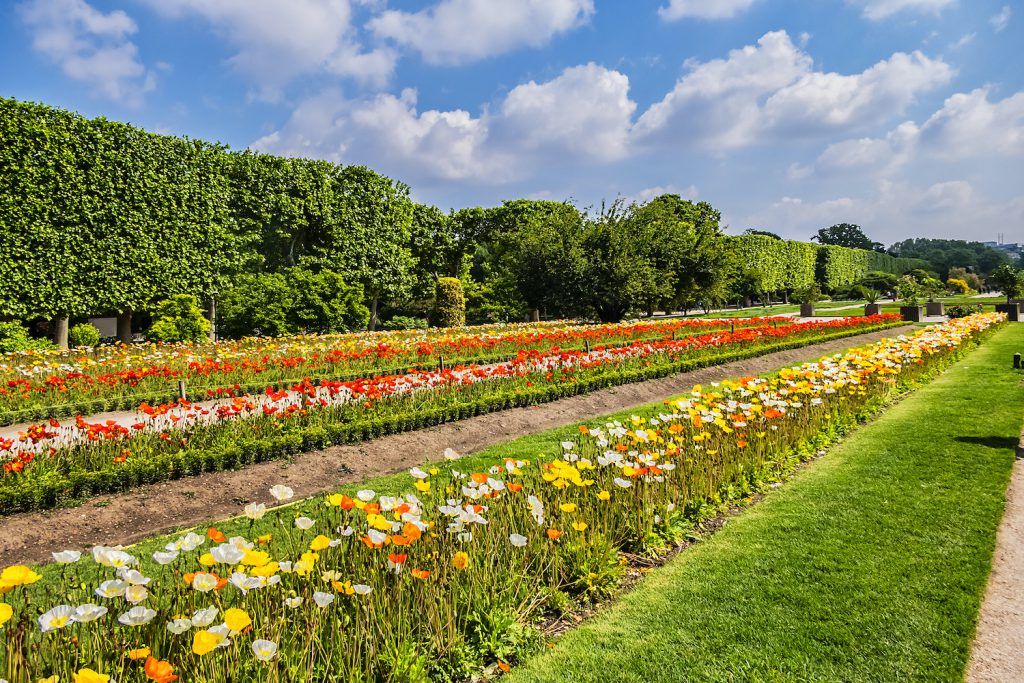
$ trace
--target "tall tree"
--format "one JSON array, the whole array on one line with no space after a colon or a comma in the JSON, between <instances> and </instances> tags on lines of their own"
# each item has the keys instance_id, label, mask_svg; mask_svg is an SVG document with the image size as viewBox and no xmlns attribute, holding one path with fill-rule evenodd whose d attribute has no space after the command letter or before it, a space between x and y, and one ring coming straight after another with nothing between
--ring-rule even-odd
<instances>
[{"instance_id":1,"label":"tall tree","mask_svg":"<svg viewBox=\"0 0 1024 683\"><path fill-rule=\"evenodd\" d=\"M811 239L823 245L833 245L870 251L881 250L882 244L871 240L858 225L846 223L840 223L827 228L822 228Z\"/></svg>"}]
</instances>

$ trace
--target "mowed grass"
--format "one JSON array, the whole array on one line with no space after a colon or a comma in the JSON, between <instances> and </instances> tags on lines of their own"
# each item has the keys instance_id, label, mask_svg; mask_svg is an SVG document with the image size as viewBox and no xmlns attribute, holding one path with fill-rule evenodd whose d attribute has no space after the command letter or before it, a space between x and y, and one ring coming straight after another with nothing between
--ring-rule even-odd
<instances>
[{"instance_id":1,"label":"mowed grass","mask_svg":"<svg viewBox=\"0 0 1024 683\"><path fill-rule=\"evenodd\" d=\"M552 649L515 669L508 683L581 681L962 681L991 559L1024 410L1020 376L1010 369L1011 354L1024 348L1024 324L1005 327L944 374L853 434L762 503L734 518L710 540L680 555L603 613L558 641Z\"/></svg>"}]
</instances>

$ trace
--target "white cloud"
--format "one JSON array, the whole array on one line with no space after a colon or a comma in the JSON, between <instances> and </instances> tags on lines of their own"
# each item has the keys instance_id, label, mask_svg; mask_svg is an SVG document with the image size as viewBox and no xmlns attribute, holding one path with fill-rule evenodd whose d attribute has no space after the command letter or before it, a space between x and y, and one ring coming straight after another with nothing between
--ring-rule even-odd
<instances>
[{"instance_id":1,"label":"white cloud","mask_svg":"<svg viewBox=\"0 0 1024 683\"><path fill-rule=\"evenodd\" d=\"M110 99L134 104L138 103L142 94L155 88L155 75L143 65L139 59L137 46L128 38L137 31L137 26L130 16L120 10L105 13L96 9L83 0L31 0L18 6L18 13L31 32L33 48L56 63L68 77L91 86Z\"/></svg>"},{"instance_id":2,"label":"white cloud","mask_svg":"<svg viewBox=\"0 0 1024 683\"><path fill-rule=\"evenodd\" d=\"M635 202L644 203L664 194L674 194L678 195L683 199L694 200L698 199L700 193L696 185L692 185L681 187L670 184L665 186L656 186L642 189L627 197L627 202Z\"/></svg>"},{"instance_id":3,"label":"white cloud","mask_svg":"<svg viewBox=\"0 0 1024 683\"><path fill-rule=\"evenodd\" d=\"M955 42L950 44L949 48L952 50L958 50L972 43L976 37L976 33L972 32L963 35L962 37Z\"/></svg>"},{"instance_id":4,"label":"white cloud","mask_svg":"<svg viewBox=\"0 0 1024 683\"><path fill-rule=\"evenodd\" d=\"M996 32L1001 32L1007 27L1012 16L1012 9L1008 4L1002 7L999 13L990 18L990 22Z\"/></svg>"},{"instance_id":5,"label":"white cloud","mask_svg":"<svg viewBox=\"0 0 1024 683\"><path fill-rule=\"evenodd\" d=\"M352 78L373 85L384 85L393 73L396 57L392 50L385 48L365 51L357 41L351 23L352 8L349 0L220 0L145 0L158 11L174 18L198 16L210 23L235 51L228 62L255 85L258 95L266 99L278 99L283 87L294 78L304 74L325 72Z\"/></svg>"},{"instance_id":6,"label":"white cloud","mask_svg":"<svg viewBox=\"0 0 1024 683\"><path fill-rule=\"evenodd\" d=\"M417 12L389 10L371 20L367 26L379 37L389 39L420 52L426 61L437 64L458 64L493 56L524 47L536 47L546 44L555 35L569 31L586 22L594 12L593 0L516 0L512 2L495 2L491 0L442 0L435 5Z\"/></svg>"},{"instance_id":7,"label":"white cloud","mask_svg":"<svg viewBox=\"0 0 1024 683\"><path fill-rule=\"evenodd\" d=\"M621 73L590 64L567 69L558 77L543 83L530 82L514 88L499 105L476 116L465 110L418 110L416 91L407 88L399 97L384 93L372 98L349 100L336 91L326 92L301 104L281 129L253 143L254 148L286 155L324 158L346 163L366 164L411 181L468 181L481 184L502 183L527 176L535 168L577 161L606 162L623 157L627 152L628 133L635 104L628 98L628 79Z\"/></svg>"},{"instance_id":8,"label":"white cloud","mask_svg":"<svg viewBox=\"0 0 1024 683\"><path fill-rule=\"evenodd\" d=\"M901 113L919 93L949 82L954 70L940 59L931 59L921 53L898 53L858 74L846 75L830 72L815 71L812 58L793 43L786 31L767 33L755 45L731 51L726 59L687 63L688 72L678 80L674 89L661 101L651 106L638 120L634 131L638 139L651 143L683 141L717 151L770 142L774 139L801 137L830 131L854 129L883 122Z\"/></svg>"},{"instance_id":9,"label":"white cloud","mask_svg":"<svg viewBox=\"0 0 1024 683\"><path fill-rule=\"evenodd\" d=\"M669 0L669 4L658 8L658 15L665 21L674 21L686 18L709 19L729 19L750 8L758 0Z\"/></svg>"},{"instance_id":10,"label":"white cloud","mask_svg":"<svg viewBox=\"0 0 1024 683\"><path fill-rule=\"evenodd\" d=\"M864 16L869 19L877 21L885 19L902 12L909 11L937 14L943 9L956 4L957 0L846 0L851 3L862 7Z\"/></svg>"},{"instance_id":11,"label":"white cloud","mask_svg":"<svg viewBox=\"0 0 1024 683\"><path fill-rule=\"evenodd\" d=\"M882 138L861 138L831 144L818 158L814 169L824 172L892 170L920 157L949 161L993 157L1024 157L1024 90L1000 101L989 101L989 88L980 88L968 93L958 93L948 98L940 109L919 126L913 122L905 122Z\"/></svg>"}]
</instances>

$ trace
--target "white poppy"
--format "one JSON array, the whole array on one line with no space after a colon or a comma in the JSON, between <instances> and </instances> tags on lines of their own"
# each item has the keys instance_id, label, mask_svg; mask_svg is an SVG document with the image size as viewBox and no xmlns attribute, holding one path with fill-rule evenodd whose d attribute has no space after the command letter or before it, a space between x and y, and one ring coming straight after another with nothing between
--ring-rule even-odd
<instances>
[{"instance_id":1,"label":"white poppy","mask_svg":"<svg viewBox=\"0 0 1024 683\"><path fill-rule=\"evenodd\" d=\"M109 610L105 607L90 603L86 603L75 608L72 618L75 622L82 623L87 623L100 618L105 615Z\"/></svg>"},{"instance_id":2,"label":"white poppy","mask_svg":"<svg viewBox=\"0 0 1024 683\"><path fill-rule=\"evenodd\" d=\"M276 654L279 646L273 641L262 639L257 639L252 644L252 650L255 656L258 660L266 662L271 660Z\"/></svg>"},{"instance_id":3,"label":"white poppy","mask_svg":"<svg viewBox=\"0 0 1024 683\"><path fill-rule=\"evenodd\" d=\"M71 564L77 562L81 557L81 552L72 550L66 550L64 551L51 553L54 561L60 564Z\"/></svg>"},{"instance_id":4,"label":"white poppy","mask_svg":"<svg viewBox=\"0 0 1024 683\"><path fill-rule=\"evenodd\" d=\"M511 544L515 547L523 547L527 545L528 541L527 537L519 534L511 534L509 538Z\"/></svg>"},{"instance_id":5,"label":"white poppy","mask_svg":"<svg viewBox=\"0 0 1024 683\"><path fill-rule=\"evenodd\" d=\"M313 600L319 607L323 608L328 606L335 600L335 596L332 594L318 591L313 593Z\"/></svg>"},{"instance_id":6,"label":"white poppy","mask_svg":"<svg viewBox=\"0 0 1024 683\"><path fill-rule=\"evenodd\" d=\"M123 625L135 627L144 625L148 623L158 615L155 610L147 608L143 606L136 606L118 617L118 621Z\"/></svg>"},{"instance_id":7,"label":"white poppy","mask_svg":"<svg viewBox=\"0 0 1024 683\"><path fill-rule=\"evenodd\" d=\"M272 486L269 490L270 493L279 503L290 499L294 497L294 491L290 487L280 484Z\"/></svg>"},{"instance_id":8,"label":"white poppy","mask_svg":"<svg viewBox=\"0 0 1024 683\"><path fill-rule=\"evenodd\" d=\"M42 614L38 619L41 630L44 633L65 627L72 622L75 609L67 605L59 605Z\"/></svg>"}]
</instances>

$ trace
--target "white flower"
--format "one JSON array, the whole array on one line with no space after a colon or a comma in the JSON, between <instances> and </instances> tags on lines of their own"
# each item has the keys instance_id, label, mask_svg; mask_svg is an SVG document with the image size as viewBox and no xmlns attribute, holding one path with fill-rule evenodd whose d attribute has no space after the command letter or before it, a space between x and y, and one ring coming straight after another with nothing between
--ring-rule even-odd
<instances>
[{"instance_id":1,"label":"white flower","mask_svg":"<svg viewBox=\"0 0 1024 683\"><path fill-rule=\"evenodd\" d=\"M416 479L422 480L428 478L428 474L418 467L413 467L409 472L412 477Z\"/></svg>"},{"instance_id":2,"label":"white flower","mask_svg":"<svg viewBox=\"0 0 1024 683\"><path fill-rule=\"evenodd\" d=\"M257 639L252 644L252 650L255 656L258 660L266 662L271 660L277 652L278 646L275 642L262 639Z\"/></svg>"},{"instance_id":3,"label":"white flower","mask_svg":"<svg viewBox=\"0 0 1024 683\"><path fill-rule=\"evenodd\" d=\"M245 551L240 549L229 543L224 543L213 548L210 552L213 558L219 563L234 565L239 563L245 556Z\"/></svg>"},{"instance_id":4,"label":"white flower","mask_svg":"<svg viewBox=\"0 0 1024 683\"><path fill-rule=\"evenodd\" d=\"M323 608L329 606L335 599L335 595L318 591L313 593L313 600L319 607Z\"/></svg>"},{"instance_id":5,"label":"white flower","mask_svg":"<svg viewBox=\"0 0 1024 683\"><path fill-rule=\"evenodd\" d=\"M125 597L126 601L133 604L137 604L143 602L148 596L148 591L144 585L130 585L125 592Z\"/></svg>"},{"instance_id":6,"label":"white flower","mask_svg":"<svg viewBox=\"0 0 1024 683\"><path fill-rule=\"evenodd\" d=\"M192 620L185 618L178 618L167 624L167 628L172 634L179 635L187 631L193 626Z\"/></svg>"},{"instance_id":7,"label":"white flower","mask_svg":"<svg viewBox=\"0 0 1024 683\"><path fill-rule=\"evenodd\" d=\"M301 606L303 602L303 597L289 597L284 600L284 604L291 609L295 609Z\"/></svg>"},{"instance_id":8,"label":"white flower","mask_svg":"<svg viewBox=\"0 0 1024 683\"><path fill-rule=\"evenodd\" d=\"M518 534L511 534L509 538L510 538L510 543L515 547L523 547L527 544L528 540L525 536Z\"/></svg>"},{"instance_id":9,"label":"white flower","mask_svg":"<svg viewBox=\"0 0 1024 683\"><path fill-rule=\"evenodd\" d=\"M199 628L204 628L210 625L216 617L218 613L218 608L213 605L197 611L193 614L191 621L192 626Z\"/></svg>"},{"instance_id":10,"label":"white flower","mask_svg":"<svg viewBox=\"0 0 1024 683\"><path fill-rule=\"evenodd\" d=\"M613 481L618 486L623 488L627 488L631 487L632 483L628 480L619 477L615 477Z\"/></svg>"},{"instance_id":11,"label":"white flower","mask_svg":"<svg viewBox=\"0 0 1024 683\"><path fill-rule=\"evenodd\" d=\"M145 625L158 615L156 611L142 606L136 606L118 617L118 621L123 625L135 627Z\"/></svg>"},{"instance_id":12,"label":"white flower","mask_svg":"<svg viewBox=\"0 0 1024 683\"><path fill-rule=\"evenodd\" d=\"M364 502L369 502L373 500L376 494L373 490L364 489L358 491L356 495L358 499Z\"/></svg>"},{"instance_id":13,"label":"white flower","mask_svg":"<svg viewBox=\"0 0 1024 683\"><path fill-rule=\"evenodd\" d=\"M101 583L99 587L95 590L95 594L104 598L111 598L123 596L127 588L127 584L123 581L117 580L108 580Z\"/></svg>"},{"instance_id":14,"label":"white flower","mask_svg":"<svg viewBox=\"0 0 1024 683\"><path fill-rule=\"evenodd\" d=\"M105 607L90 603L86 603L75 608L72 618L75 622L82 623L87 623L100 618L105 615L109 610Z\"/></svg>"},{"instance_id":15,"label":"white flower","mask_svg":"<svg viewBox=\"0 0 1024 683\"><path fill-rule=\"evenodd\" d=\"M188 552L194 550L204 544L207 538L193 532L189 532L175 543L176 548L166 548L169 550L176 549Z\"/></svg>"},{"instance_id":16,"label":"white flower","mask_svg":"<svg viewBox=\"0 0 1024 683\"><path fill-rule=\"evenodd\" d=\"M151 579L145 576L139 571L132 569L121 569L118 573L119 577L126 582L133 585L146 585L150 583Z\"/></svg>"},{"instance_id":17,"label":"white flower","mask_svg":"<svg viewBox=\"0 0 1024 683\"><path fill-rule=\"evenodd\" d=\"M193 589L202 592L208 592L214 590L216 587L218 582L218 578L212 574L204 572L197 572L194 576L191 585Z\"/></svg>"},{"instance_id":18,"label":"white flower","mask_svg":"<svg viewBox=\"0 0 1024 683\"><path fill-rule=\"evenodd\" d=\"M252 520L259 520L265 515L267 507L264 503L251 502L245 506L244 511L245 516Z\"/></svg>"},{"instance_id":19,"label":"white flower","mask_svg":"<svg viewBox=\"0 0 1024 683\"><path fill-rule=\"evenodd\" d=\"M361 595L367 595L372 591L372 587L368 585L362 584L353 584L352 588L356 594Z\"/></svg>"},{"instance_id":20,"label":"white flower","mask_svg":"<svg viewBox=\"0 0 1024 683\"><path fill-rule=\"evenodd\" d=\"M152 556L154 561L161 565L167 565L176 560L179 554L176 550L173 551L155 551Z\"/></svg>"},{"instance_id":21,"label":"white flower","mask_svg":"<svg viewBox=\"0 0 1024 683\"><path fill-rule=\"evenodd\" d=\"M43 633L62 628L68 625L72 621L75 609L67 605L60 605L55 607L43 614L38 618L38 622Z\"/></svg>"},{"instance_id":22,"label":"white flower","mask_svg":"<svg viewBox=\"0 0 1024 683\"><path fill-rule=\"evenodd\" d=\"M444 450L443 455L446 460L458 460L461 456L452 448L449 447Z\"/></svg>"},{"instance_id":23,"label":"white flower","mask_svg":"<svg viewBox=\"0 0 1024 683\"><path fill-rule=\"evenodd\" d=\"M315 524L314 520L304 516L296 518L294 522L296 527L303 531L311 528Z\"/></svg>"},{"instance_id":24,"label":"white flower","mask_svg":"<svg viewBox=\"0 0 1024 683\"><path fill-rule=\"evenodd\" d=\"M572 451L575 446L575 442L566 441L561 442L561 446L564 451Z\"/></svg>"},{"instance_id":25,"label":"white flower","mask_svg":"<svg viewBox=\"0 0 1024 683\"><path fill-rule=\"evenodd\" d=\"M81 552L73 550L66 550L64 551L51 553L55 562L61 564L71 564L77 562L81 557Z\"/></svg>"},{"instance_id":26,"label":"white flower","mask_svg":"<svg viewBox=\"0 0 1024 683\"><path fill-rule=\"evenodd\" d=\"M290 499L294 497L294 490L285 485L279 484L272 486L269 490L270 493L279 503Z\"/></svg>"}]
</instances>

